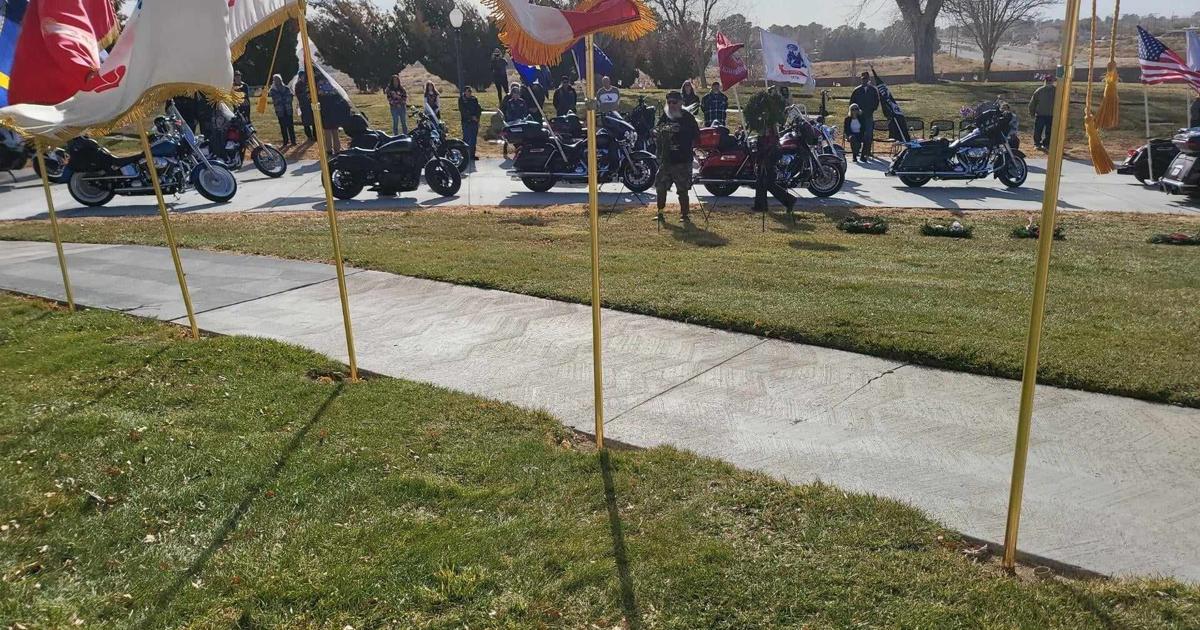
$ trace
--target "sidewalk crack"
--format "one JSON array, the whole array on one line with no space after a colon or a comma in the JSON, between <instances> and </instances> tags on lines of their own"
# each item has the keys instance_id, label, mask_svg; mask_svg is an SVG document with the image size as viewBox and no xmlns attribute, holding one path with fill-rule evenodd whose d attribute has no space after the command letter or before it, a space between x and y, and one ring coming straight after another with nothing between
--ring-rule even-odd
<instances>
[{"instance_id":1,"label":"sidewalk crack","mask_svg":"<svg viewBox=\"0 0 1200 630\"><path fill-rule=\"evenodd\" d=\"M894 367L885 370L867 380L865 383L856 389L830 408L830 410L835 409L868 387L874 382L888 375L893 374L903 368L912 365L908 363L903 363Z\"/></svg>"},{"instance_id":2,"label":"sidewalk crack","mask_svg":"<svg viewBox=\"0 0 1200 630\"><path fill-rule=\"evenodd\" d=\"M681 381L659 392L652 395L613 417L606 420L604 424L608 426L629 413L659 397L676 389L715 369L720 367L756 348L770 340L765 338L760 340L756 343Z\"/></svg>"}]
</instances>

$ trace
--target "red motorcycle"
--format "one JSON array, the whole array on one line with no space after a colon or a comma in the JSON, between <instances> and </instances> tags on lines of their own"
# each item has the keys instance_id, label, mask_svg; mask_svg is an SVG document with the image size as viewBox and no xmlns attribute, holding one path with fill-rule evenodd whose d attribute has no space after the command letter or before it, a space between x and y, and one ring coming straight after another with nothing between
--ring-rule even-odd
<instances>
[{"instance_id":1,"label":"red motorcycle","mask_svg":"<svg viewBox=\"0 0 1200 630\"><path fill-rule=\"evenodd\" d=\"M839 192L845 181L844 158L834 153L823 152L820 148L824 135L814 122L804 117L793 117L780 139L780 156L776 165L776 178L779 184L787 188L805 187L815 196L828 197ZM729 196L742 186L754 186L758 180L759 162L756 149L756 139L748 137L744 131L733 133L724 125L702 129L697 146L700 157L700 168L697 183L703 184L710 193L717 197Z\"/></svg>"}]
</instances>

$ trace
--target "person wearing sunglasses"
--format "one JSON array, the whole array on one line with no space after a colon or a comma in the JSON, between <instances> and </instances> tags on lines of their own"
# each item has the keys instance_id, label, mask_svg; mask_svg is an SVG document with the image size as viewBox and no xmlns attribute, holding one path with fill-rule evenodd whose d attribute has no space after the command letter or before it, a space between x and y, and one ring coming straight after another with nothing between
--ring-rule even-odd
<instances>
[{"instance_id":1,"label":"person wearing sunglasses","mask_svg":"<svg viewBox=\"0 0 1200 630\"><path fill-rule=\"evenodd\" d=\"M658 220L664 220L663 211L666 205L667 194L673 184L677 191L682 221L689 222L689 194L692 182L692 169L694 145L699 135L699 126L694 116L683 108L683 95L678 91L672 91L666 95L666 105L657 125L658 149L660 164L656 180Z\"/></svg>"}]
</instances>

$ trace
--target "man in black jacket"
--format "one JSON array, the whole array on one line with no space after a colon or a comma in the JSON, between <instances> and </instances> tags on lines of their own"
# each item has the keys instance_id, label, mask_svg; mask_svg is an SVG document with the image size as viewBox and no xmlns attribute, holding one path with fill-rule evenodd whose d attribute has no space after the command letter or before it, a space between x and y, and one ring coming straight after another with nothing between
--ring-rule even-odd
<instances>
[{"instance_id":1,"label":"man in black jacket","mask_svg":"<svg viewBox=\"0 0 1200 630\"><path fill-rule=\"evenodd\" d=\"M727 123L728 97L721 92L721 82L713 82L710 91L701 100L701 108L704 114L706 127L710 127L718 122Z\"/></svg>"},{"instance_id":2,"label":"man in black jacket","mask_svg":"<svg viewBox=\"0 0 1200 630\"><path fill-rule=\"evenodd\" d=\"M879 108L879 94L875 86L870 83L870 73L865 71L861 75L861 84L851 93L850 102L859 105L861 113L860 120L862 124L862 154L863 160L873 158L874 113Z\"/></svg>"},{"instance_id":3,"label":"man in black jacket","mask_svg":"<svg viewBox=\"0 0 1200 630\"><path fill-rule=\"evenodd\" d=\"M657 125L658 141L658 151L660 163L656 181L658 220L664 220L663 211L666 205L667 194L671 186L675 186L679 199L682 221L689 221L689 194L692 182L692 169L694 145L699 136L699 126L692 114L683 109L683 97L679 91L670 91L666 97L666 105Z\"/></svg>"},{"instance_id":4,"label":"man in black jacket","mask_svg":"<svg viewBox=\"0 0 1200 630\"><path fill-rule=\"evenodd\" d=\"M509 88L508 75L508 63L503 54L501 48L496 48L493 53L490 64L492 72L493 80L497 93L497 100L501 101L508 92Z\"/></svg>"},{"instance_id":5,"label":"man in black jacket","mask_svg":"<svg viewBox=\"0 0 1200 630\"><path fill-rule=\"evenodd\" d=\"M568 76L565 75L561 77L559 86L555 91L553 97L553 104L555 108L557 116L563 116L571 112L575 112L578 100L577 92L573 86Z\"/></svg>"}]
</instances>

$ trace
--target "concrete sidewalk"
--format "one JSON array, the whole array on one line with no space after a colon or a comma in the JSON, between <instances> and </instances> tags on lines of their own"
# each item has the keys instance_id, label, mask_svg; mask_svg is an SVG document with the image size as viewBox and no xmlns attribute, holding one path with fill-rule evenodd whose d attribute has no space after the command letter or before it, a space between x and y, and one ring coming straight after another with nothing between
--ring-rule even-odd
<instances>
[{"instance_id":1,"label":"concrete sidewalk","mask_svg":"<svg viewBox=\"0 0 1200 630\"><path fill-rule=\"evenodd\" d=\"M818 480L911 503L955 530L987 540L1002 541L1019 390L1017 382L912 366L867 356L725 332L643 316L604 311L607 436L641 446L671 445L799 483ZM1050 387L1039 387L1020 543L1023 551L1108 574L1162 574L1200 583L1200 411ZM592 431L590 309L586 306L353 269L348 278L360 365L370 370L546 410L571 427ZM327 265L185 250L183 257L201 326L213 332L263 336L294 343L346 360L333 267ZM184 312L167 250L140 246L70 245L67 252L79 303L181 322ZM0 288L59 299L64 296L52 244L0 241Z\"/></svg>"}]
</instances>

